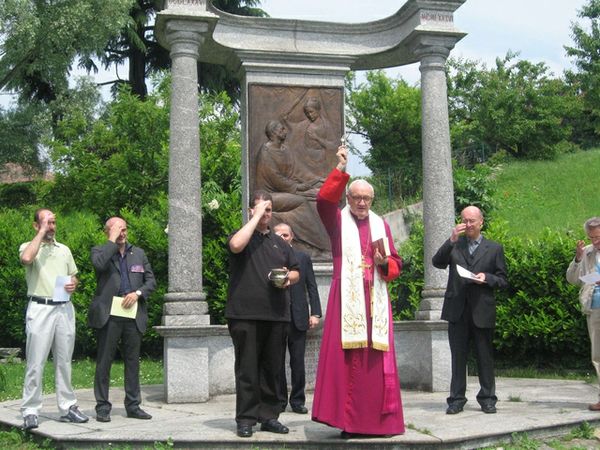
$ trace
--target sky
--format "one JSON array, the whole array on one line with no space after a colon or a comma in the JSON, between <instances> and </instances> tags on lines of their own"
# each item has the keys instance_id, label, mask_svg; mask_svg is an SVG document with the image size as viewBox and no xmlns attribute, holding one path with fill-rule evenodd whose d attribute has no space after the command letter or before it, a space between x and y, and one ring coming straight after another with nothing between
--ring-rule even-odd
<instances>
[{"instance_id":1,"label":"sky","mask_svg":"<svg viewBox=\"0 0 600 450\"><path fill-rule=\"evenodd\" d=\"M519 58L535 62L544 62L555 76L560 76L565 69L572 67L571 61L566 57L564 46L573 44L571 36L571 24L576 21L583 22L576 14L587 1L583 0L466 0L454 13L454 27L469 34L456 44L451 56L480 61L491 67L497 57L504 57L509 50L519 52ZM304 0L300 1L278 0L261 0L261 6L271 17L354 23L378 20L392 15L402 7L404 0L371 0L365 8L365 0ZM418 84L420 77L417 63L400 68L388 70L389 75L395 77L400 76L410 84ZM352 157L349 163L349 171L354 175L367 175L369 170ZM358 142L353 142L357 147L362 145Z\"/></svg>"}]
</instances>

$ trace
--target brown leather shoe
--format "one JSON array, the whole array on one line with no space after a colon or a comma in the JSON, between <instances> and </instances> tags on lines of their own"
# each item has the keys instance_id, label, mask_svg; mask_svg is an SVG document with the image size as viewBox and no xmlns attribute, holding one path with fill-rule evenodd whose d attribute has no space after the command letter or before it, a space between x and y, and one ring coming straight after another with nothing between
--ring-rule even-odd
<instances>
[{"instance_id":1,"label":"brown leather shoe","mask_svg":"<svg viewBox=\"0 0 600 450\"><path fill-rule=\"evenodd\" d=\"M590 404L588 405L588 409L591 411L600 411L600 400L598 403Z\"/></svg>"}]
</instances>

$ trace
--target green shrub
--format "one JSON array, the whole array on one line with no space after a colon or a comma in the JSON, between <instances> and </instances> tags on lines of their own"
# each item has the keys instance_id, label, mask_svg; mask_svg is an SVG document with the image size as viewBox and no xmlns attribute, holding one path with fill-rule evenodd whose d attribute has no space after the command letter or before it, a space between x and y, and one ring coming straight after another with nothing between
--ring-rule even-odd
<instances>
[{"instance_id":1,"label":"green shrub","mask_svg":"<svg viewBox=\"0 0 600 450\"><path fill-rule=\"evenodd\" d=\"M461 211L467 206L472 205L479 207L483 212L486 219L489 219L494 208L494 197L495 187L492 167L485 164L478 164L470 169L464 167L456 166L453 171L453 176L455 200L455 212L458 217Z\"/></svg>"},{"instance_id":2,"label":"green shrub","mask_svg":"<svg viewBox=\"0 0 600 450\"><path fill-rule=\"evenodd\" d=\"M18 182L20 183L0 184L0 205L8 205L12 207L19 207L23 205L36 203L37 195L35 189L35 182Z\"/></svg>"},{"instance_id":3,"label":"green shrub","mask_svg":"<svg viewBox=\"0 0 600 450\"><path fill-rule=\"evenodd\" d=\"M409 239L403 243L398 251L403 261L403 265L402 272L399 278L391 283L390 292L395 303L395 320L411 320L415 318L415 314L419 307L424 281L423 248L424 229L422 220L418 220L413 223Z\"/></svg>"},{"instance_id":4,"label":"green shrub","mask_svg":"<svg viewBox=\"0 0 600 450\"><path fill-rule=\"evenodd\" d=\"M541 366L567 363L571 367L589 361L589 342L584 318L580 310L577 287L567 283L565 276L566 270L573 256L575 241L571 239L565 239L565 233L545 229L540 237L534 240L521 238L511 234L506 223L497 221L488 228L487 237L503 243L508 269L509 290L497 292L497 320L495 344L500 358L509 358L513 362L534 364Z\"/></svg>"}]
</instances>

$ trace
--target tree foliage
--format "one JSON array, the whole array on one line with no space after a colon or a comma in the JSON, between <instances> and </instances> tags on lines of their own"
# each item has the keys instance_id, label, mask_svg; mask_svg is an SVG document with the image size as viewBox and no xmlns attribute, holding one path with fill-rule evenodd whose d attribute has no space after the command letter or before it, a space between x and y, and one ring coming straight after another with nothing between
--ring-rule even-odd
<instances>
[{"instance_id":1,"label":"tree foliage","mask_svg":"<svg viewBox=\"0 0 600 450\"><path fill-rule=\"evenodd\" d=\"M33 174L42 172L46 165L46 161L40 154L39 150L43 140L49 130L47 116L44 110L34 103L27 105L21 105L13 109L4 110L0 106L0 167L7 163L15 163L28 170Z\"/></svg>"},{"instance_id":2,"label":"tree foliage","mask_svg":"<svg viewBox=\"0 0 600 450\"><path fill-rule=\"evenodd\" d=\"M396 185L392 188L397 196L410 197L421 191L421 136L420 89L409 86L403 79L391 79L382 71L372 71L367 73L365 82L354 86L355 78L351 75L346 83L347 91L347 129L363 137L371 145L368 153L363 160L375 177L386 178L391 169L396 175Z\"/></svg>"},{"instance_id":3,"label":"tree foliage","mask_svg":"<svg viewBox=\"0 0 600 450\"><path fill-rule=\"evenodd\" d=\"M474 148L483 147L488 155L502 150L517 158L542 159L552 159L557 151L556 145L571 138L572 130L570 118L574 115L576 99L563 80L552 78L545 63L534 63L524 60L515 60L517 54L509 53L503 58L497 58L495 67L488 69L485 65L477 62L452 59L448 61L448 91L452 144L456 152L468 152ZM474 158L466 157L471 164Z\"/></svg>"},{"instance_id":4,"label":"tree foliage","mask_svg":"<svg viewBox=\"0 0 600 450\"><path fill-rule=\"evenodd\" d=\"M578 17L588 21L587 26L577 23L572 24L572 36L575 46L565 46L566 54L573 58L575 65L578 69L576 73L569 72L568 77L572 80L583 96L586 108L585 116L593 131L593 140L596 144L600 135L600 0L589 0L578 13Z\"/></svg>"},{"instance_id":5,"label":"tree foliage","mask_svg":"<svg viewBox=\"0 0 600 450\"><path fill-rule=\"evenodd\" d=\"M87 58L100 54L109 39L116 35L129 21L128 13L132 0L68 0L56 2L46 1L12 0L3 0L0 5L0 35L4 38L0 42L0 89L8 89L17 92L21 98L40 101L47 103L56 99L58 94L68 89L68 76L79 57Z\"/></svg>"}]
</instances>

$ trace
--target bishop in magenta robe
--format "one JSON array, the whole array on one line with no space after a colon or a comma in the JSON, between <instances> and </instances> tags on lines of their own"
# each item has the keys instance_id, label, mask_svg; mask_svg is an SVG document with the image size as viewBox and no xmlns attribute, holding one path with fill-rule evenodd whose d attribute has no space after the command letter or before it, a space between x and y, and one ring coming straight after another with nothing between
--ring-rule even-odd
<instances>
[{"instance_id":1,"label":"bishop in magenta robe","mask_svg":"<svg viewBox=\"0 0 600 450\"><path fill-rule=\"evenodd\" d=\"M355 434L374 435L397 435L405 432L399 380L396 364L391 306L385 284L399 276L403 262L395 250L388 224L368 210L374 194L372 187L364 181L354 189L352 184L347 196L349 211L339 210L338 205L350 177L345 171L347 156L346 147L340 147L338 151L338 166L331 172L319 193L317 199L318 212L330 238L333 257L333 272L318 363L312 413L313 420L342 430L342 437L351 437ZM344 214L357 225L360 244L361 272L366 328L366 341L356 344L343 342L342 322L348 323L342 304L343 259L348 260L347 253L348 244L342 240L342 220ZM384 310L387 305L385 342L374 345L373 325L377 322L373 318L372 289L376 276L375 271L379 271L379 279L384 287ZM374 257L370 218L379 220L384 226L389 256L383 258L379 253Z\"/></svg>"}]
</instances>

